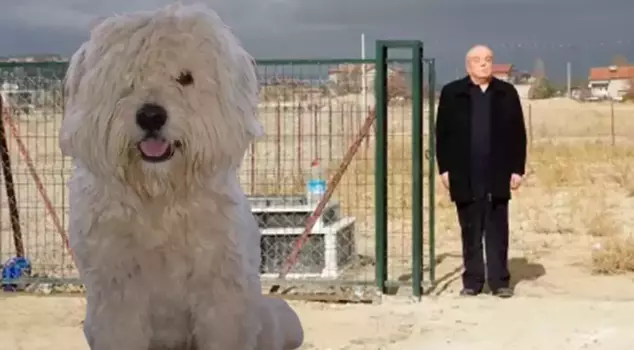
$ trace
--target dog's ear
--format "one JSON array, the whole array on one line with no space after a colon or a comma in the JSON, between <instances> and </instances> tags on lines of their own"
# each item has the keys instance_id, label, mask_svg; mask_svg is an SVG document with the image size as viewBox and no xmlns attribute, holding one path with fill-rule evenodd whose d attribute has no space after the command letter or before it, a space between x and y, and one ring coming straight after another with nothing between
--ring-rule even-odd
<instances>
[{"instance_id":1,"label":"dog's ear","mask_svg":"<svg viewBox=\"0 0 634 350\"><path fill-rule=\"evenodd\" d=\"M86 47L87 43L83 43L80 47L73 55L69 61L69 62L64 80L64 90L65 104L68 104L70 100L74 97L79 89L79 85L81 78L85 73L84 64L86 53Z\"/></svg>"},{"instance_id":2,"label":"dog's ear","mask_svg":"<svg viewBox=\"0 0 634 350\"><path fill-rule=\"evenodd\" d=\"M64 84L64 113L59 136L59 144L62 154L66 156L71 155L71 144L70 139L71 133L65 126L68 122L68 112L72 113L74 101L79 90L82 76L85 74L85 67L84 63L86 54L86 42L73 54L69 62L63 84Z\"/></svg>"}]
</instances>

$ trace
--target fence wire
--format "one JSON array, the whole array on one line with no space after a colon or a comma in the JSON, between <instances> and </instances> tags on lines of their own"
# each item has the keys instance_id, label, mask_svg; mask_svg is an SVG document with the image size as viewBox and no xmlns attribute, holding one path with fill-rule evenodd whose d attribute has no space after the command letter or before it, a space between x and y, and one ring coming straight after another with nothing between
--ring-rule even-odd
<instances>
[{"instance_id":1,"label":"fence wire","mask_svg":"<svg viewBox=\"0 0 634 350\"><path fill-rule=\"evenodd\" d=\"M66 234L67 218L67 196L66 183L70 170L70 163L60 153L57 140L57 132L60 125L63 110L62 81L65 71L65 64L52 63L41 65L4 65L0 67L0 77L2 84L3 117L4 140L7 144L3 156L3 182L0 206L0 261L4 263L17 256L23 256L31 262L31 278L57 280L76 279L77 274L67 248Z\"/></svg>"},{"instance_id":2,"label":"fence wire","mask_svg":"<svg viewBox=\"0 0 634 350\"><path fill-rule=\"evenodd\" d=\"M265 137L255 142L247 152L240 173L240 180L251 201L254 215L262 231L262 273L264 277L277 277L313 209L306 202L306 182L311 173L311 164L317 159L327 179L340 168L344 156L358 135L361 126L374 108L374 66L371 60L277 61L258 61L258 72L261 88L258 115L265 129ZM68 212L67 183L71 170L71 161L60 154L57 140L63 109L62 82L66 67L64 63L20 64L5 64L0 65L0 78L2 83L3 111L15 196L3 189L0 206L0 260L4 262L23 253L32 263L32 278L61 282L76 281L77 273L65 244ZM375 264L374 195L374 136L372 132L359 148L323 214L300 253L300 257L286 277L347 283L373 284ZM388 77L390 130L389 147L390 279L398 279L407 274L411 266L411 102L410 97L411 75L408 63L390 63Z\"/></svg>"},{"instance_id":3,"label":"fence wire","mask_svg":"<svg viewBox=\"0 0 634 350\"><path fill-rule=\"evenodd\" d=\"M306 194L306 181L311 175L311 164L318 159L326 178L331 178L340 167L347 152L357 138L362 126L374 108L374 64L370 61L259 61L259 75L262 88L259 117L266 129L265 138L255 143L248 153L241 174L246 191L254 198L274 198L291 206L301 203ZM347 282L370 283L374 281L375 258L374 201L374 136L372 132L362 143L336 189L333 198L322 216L323 223L315 228L303 248L299 260L291 269L287 277L332 278ZM410 150L411 127L404 125L403 118L409 122L411 114L409 99L410 74L406 64L395 64L390 67L389 88L393 103L390 109L394 124L391 141L394 174L409 170L401 167L402 163L412 161L407 155ZM275 276L283 265L312 210L310 206L294 216L279 214L269 222L261 220L263 231L263 273ZM411 252L404 247L404 238L411 237L411 232L404 228L406 221L395 221L392 230L394 237L394 264L396 271ZM395 216L407 215L407 203L398 201L399 192L404 191L403 176L392 179L397 188L391 210ZM282 227L295 229L280 235Z\"/></svg>"}]
</instances>

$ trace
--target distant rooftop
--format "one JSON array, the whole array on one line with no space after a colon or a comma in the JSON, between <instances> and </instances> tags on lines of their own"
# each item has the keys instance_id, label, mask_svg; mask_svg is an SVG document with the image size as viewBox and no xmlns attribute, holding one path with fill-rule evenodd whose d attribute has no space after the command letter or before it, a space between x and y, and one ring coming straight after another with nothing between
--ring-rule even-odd
<instances>
[{"instance_id":1,"label":"distant rooftop","mask_svg":"<svg viewBox=\"0 0 634 350\"><path fill-rule=\"evenodd\" d=\"M619 79L634 79L634 66L627 65L629 66L620 66L598 67L594 67L590 69L589 74L589 80L592 81L602 80Z\"/></svg>"}]
</instances>

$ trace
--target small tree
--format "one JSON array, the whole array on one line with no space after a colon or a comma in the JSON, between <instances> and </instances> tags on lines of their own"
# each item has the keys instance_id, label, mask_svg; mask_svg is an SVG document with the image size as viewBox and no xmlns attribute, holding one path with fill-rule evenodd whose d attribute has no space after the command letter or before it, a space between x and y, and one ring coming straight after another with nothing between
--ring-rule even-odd
<instances>
[{"instance_id":1,"label":"small tree","mask_svg":"<svg viewBox=\"0 0 634 350\"><path fill-rule=\"evenodd\" d=\"M553 97L556 92L556 90L553 86L548 79L546 75L545 62L540 58L536 58L533 71L533 76L534 80L531 85L528 92L528 99L545 99Z\"/></svg>"},{"instance_id":2,"label":"small tree","mask_svg":"<svg viewBox=\"0 0 634 350\"><path fill-rule=\"evenodd\" d=\"M387 80L387 87L388 99L391 100L397 98L404 98L406 99L410 97L410 93L408 85L406 81L405 73L399 72L395 72L397 73L390 74Z\"/></svg>"},{"instance_id":3,"label":"small tree","mask_svg":"<svg viewBox=\"0 0 634 350\"><path fill-rule=\"evenodd\" d=\"M332 90L328 83L324 83L319 86L320 91L322 96L326 97L331 95L332 94Z\"/></svg>"},{"instance_id":4,"label":"small tree","mask_svg":"<svg viewBox=\"0 0 634 350\"><path fill-rule=\"evenodd\" d=\"M549 80L545 77L539 77L534 80L529 89L528 94L528 98L532 100L543 99L547 99L552 97L556 94L556 89L552 85Z\"/></svg>"},{"instance_id":5,"label":"small tree","mask_svg":"<svg viewBox=\"0 0 634 350\"><path fill-rule=\"evenodd\" d=\"M342 65L338 68L338 75L336 84L334 84L336 94L340 95L361 93L362 89L362 65L355 65L348 64Z\"/></svg>"},{"instance_id":6,"label":"small tree","mask_svg":"<svg viewBox=\"0 0 634 350\"><path fill-rule=\"evenodd\" d=\"M619 67L627 66L629 65L628 61L626 57L622 55L616 55L613 59L611 64Z\"/></svg>"},{"instance_id":7,"label":"small tree","mask_svg":"<svg viewBox=\"0 0 634 350\"><path fill-rule=\"evenodd\" d=\"M533 77L537 79L540 78L545 78L546 76L546 72L545 65L544 61L540 58L538 58L535 60L533 72Z\"/></svg>"},{"instance_id":8,"label":"small tree","mask_svg":"<svg viewBox=\"0 0 634 350\"><path fill-rule=\"evenodd\" d=\"M633 79L629 81L629 85L627 90L623 97L625 99L623 100L632 101L634 100L634 79Z\"/></svg>"}]
</instances>

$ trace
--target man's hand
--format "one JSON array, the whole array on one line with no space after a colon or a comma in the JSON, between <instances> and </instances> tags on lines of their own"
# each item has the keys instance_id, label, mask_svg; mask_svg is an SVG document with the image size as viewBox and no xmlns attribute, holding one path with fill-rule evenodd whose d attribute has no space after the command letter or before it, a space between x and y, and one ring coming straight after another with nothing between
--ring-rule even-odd
<instances>
[{"instance_id":1,"label":"man's hand","mask_svg":"<svg viewBox=\"0 0 634 350\"><path fill-rule=\"evenodd\" d=\"M512 174L510 180L510 186L512 190L515 190L519 188L523 180L522 176L517 174Z\"/></svg>"},{"instance_id":2,"label":"man's hand","mask_svg":"<svg viewBox=\"0 0 634 350\"><path fill-rule=\"evenodd\" d=\"M449 182L449 176L448 172L445 172L440 175L443 186L448 190L450 185Z\"/></svg>"}]
</instances>

